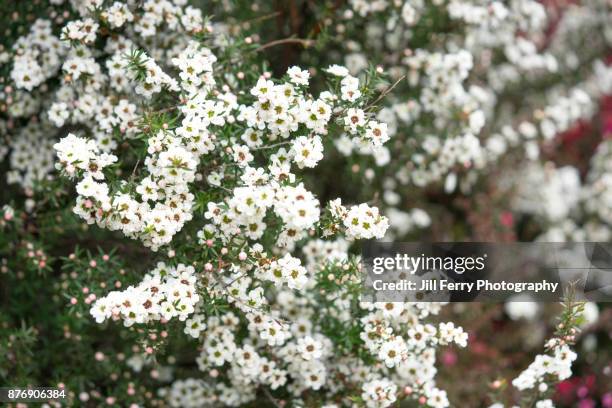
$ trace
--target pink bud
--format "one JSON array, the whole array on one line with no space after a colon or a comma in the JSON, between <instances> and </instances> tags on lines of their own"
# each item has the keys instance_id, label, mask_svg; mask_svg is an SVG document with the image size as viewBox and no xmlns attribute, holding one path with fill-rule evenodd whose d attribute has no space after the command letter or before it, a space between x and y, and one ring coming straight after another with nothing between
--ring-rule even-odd
<instances>
[{"instance_id":1,"label":"pink bud","mask_svg":"<svg viewBox=\"0 0 612 408\"><path fill-rule=\"evenodd\" d=\"M442 361L444 365L451 366L457 363L457 356L454 352L450 351L445 351L442 357Z\"/></svg>"},{"instance_id":2,"label":"pink bud","mask_svg":"<svg viewBox=\"0 0 612 408\"><path fill-rule=\"evenodd\" d=\"M500 218L502 225L509 228L513 226L514 222L514 218L512 213L508 211L505 211L501 213Z\"/></svg>"}]
</instances>

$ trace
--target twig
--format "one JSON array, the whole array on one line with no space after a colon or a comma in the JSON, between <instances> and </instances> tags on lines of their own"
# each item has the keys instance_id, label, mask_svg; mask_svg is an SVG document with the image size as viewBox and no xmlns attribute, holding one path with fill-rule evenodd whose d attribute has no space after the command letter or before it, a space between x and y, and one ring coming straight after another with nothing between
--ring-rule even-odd
<instances>
[{"instance_id":1,"label":"twig","mask_svg":"<svg viewBox=\"0 0 612 408\"><path fill-rule=\"evenodd\" d=\"M283 141L285 142L281 142L274 144L250 149L253 151L264 150L273 148L290 144L293 143L290 141Z\"/></svg>"},{"instance_id":2,"label":"twig","mask_svg":"<svg viewBox=\"0 0 612 408\"><path fill-rule=\"evenodd\" d=\"M279 16L283 14L282 11L277 11L272 13L250 19L247 20L243 22L243 26L246 23L260 22L263 21Z\"/></svg>"},{"instance_id":3,"label":"twig","mask_svg":"<svg viewBox=\"0 0 612 408\"><path fill-rule=\"evenodd\" d=\"M223 190L229 193L233 193L233 191L232 190L221 185L214 185L209 183L207 184L214 188L218 188Z\"/></svg>"},{"instance_id":4,"label":"twig","mask_svg":"<svg viewBox=\"0 0 612 408\"><path fill-rule=\"evenodd\" d=\"M292 38L281 39L272 41L268 43L264 44L257 48L252 51L255 52L259 52L264 50L278 45L289 44L300 44L306 48L313 45L315 41L310 39Z\"/></svg>"},{"instance_id":5,"label":"twig","mask_svg":"<svg viewBox=\"0 0 612 408\"><path fill-rule=\"evenodd\" d=\"M281 404L279 403L277 399L273 397L267 388L263 387L262 388L262 389L267 398L271 401L274 406L278 408L282 408Z\"/></svg>"},{"instance_id":6,"label":"twig","mask_svg":"<svg viewBox=\"0 0 612 408\"><path fill-rule=\"evenodd\" d=\"M387 88L372 102L366 106L365 110L369 109L381 100L395 88L402 80L406 78L406 75L403 75L397 80L391 86Z\"/></svg>"},{"instance_id":7,"label":"twig","mask_svg":"<svg viewBox=\"0 0 612 408\"><path fill-rule=\"evenodd\" d=\"M140 163L140 159L138 159L135 165L131 174L132 179L135 175L137 169Z\"/></svg>"},{"instance_id":8,"label":"twig","mask_svg":"<svg viewBox=\"0 0 612 408\"><path fill-rule=\"evenodd\" d=\"M179 108L180 104L178 105L176 105L161 109L160 110L147 112L149 114L156 114L165 113L176 109Z\"/></svg>"},{"instance_id":9,"label":"twig","mask_svg":"<svg viewBox=\"0 0 612 408\"><path fill-rule=\"evenodd\" d=\"M231 280L231 281L223 286L223 290L225 290L234 283L243 278L248 276L248 272L244 272L244 273Z\"/></svg>"},{"instance_id":10,"label":"twig","mask_svg":"<svg viewBox=\"0 0 612 408\"><path fill-rule=\"evenodd\" d=\"M232 295L228 290L223 293L228 297L232 299L237 303L244 307L249 309L260 313L281 325L290 325L291 323L290 321L281 317L277 317L273 316L266 310L262 308L253 306L250 305L243 300L237 297ZM240 308L240 306L236 307Z\"/></svg>"}]
</instances>

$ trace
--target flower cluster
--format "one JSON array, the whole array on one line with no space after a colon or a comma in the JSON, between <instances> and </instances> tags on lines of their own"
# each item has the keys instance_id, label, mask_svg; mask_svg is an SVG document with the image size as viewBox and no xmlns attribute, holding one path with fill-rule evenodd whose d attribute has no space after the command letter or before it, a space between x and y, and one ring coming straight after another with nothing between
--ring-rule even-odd
<instances>
[{"instance_id":1,"label":"flower cluster","mask_svg":"<svg viewBox=\"0 0 612 408\"><path fill-rule=\"evenodd\" d=\"M612 156L612 141L606 140L599 145L591 161L590 168L588 175L588 183L581 192L581 200L584 205L584 210L586 214L594 214L607 228L598 223L590 228L593 233L589 234L593 239L600 241L608 241L611 235L612 221L612 179L610 169L610 159ZM601 233L595 233L598 229Z\"/></svg>"},{"instance_id":2,"label":"flower cluster","mask_svg":"<svg viewBox=\"0 0 612 408\"><path fill-rule=\"evenodd\" d=\"M149 58L140 54L135 56L137 67L131 71L134 82L144 73L135 91L145 97L160 92L163 85L170 91L183 90L186 103L178 107L184 116L177 129L163 129L148 139L148 157L144 160L148 174L136 188L137 198L124 192L111 192L104 183L93 183L86 173L78 188L81 193L75 211L88 221L113 230L121 230L128 236L140 239L154 249L170 242L172 238L192 216L193 196L187 187L194 179L199 157L216 149L213 127L222 127L234 121L233 112L237 113L236 120L249 126L242 137L246 144L234 144L218 152L222 157L229 157L242 171L241 181L248 187L235 187L233 196L226 205L208 204L208 215L215 224L223 227L221 233L227 237L242 231L252 239L259 239L265 231L263 219L271 206L286 225L281 239L285 246L302 237L304 231L312 227L319 217L318 201L301 185L285 185L286 181L294 180L290 165L293 161L299 168L315 166L323 157L323 147L320 136L326 134L337 97L327 91L318 99L312 99L290 83L276 84L262 77L250 92L257 100L251 105L238 105L236 96L229 92L208 96L215 85L212 66L216 59L210 51L192 42L172 62L180 71L180 85L166 74ZM60 162L70 176L74 173L73 167L94 169L100 176L102 168L113 161L115 156L103 154L95 158L89 157L95 148L93 142L80 139L80 143L89 145L81 157L78 151L65 152L69 143L74 144L74 135L57 145ZM302 126L310 131L310 136L299 136L292 140L289 152L282 148L270 156L268 169L251 167L250 163L254 158L250 148L256 149L266 142L288 138ZM383 125L372 121L365 128L365 122L356 125L353 132L362 132L365 138L375 138L374 144L381 144L386 138ZM350 85L342 85L341 99L358 100L357 79L346 75L341 81L352 78ZM367 214L377 225L381 217L366 210ZM307 84L307 75L301 72L299 80L300 86ZM212 185L220 173L214 173L207 178ZM295 68L290 68L290 80L295 81ZM380 232L368 233L364 237L380 236ZM364 112L360 111L361 122L365 120ZM270 132L263 138L263 131ZM69 155L77 155L72 161ZM124 107L130 112L129 104Z\"/></svg>"},{"instance_id":3,"label":"flower cluster","mask_svg":"<svg viewBox=\"0 0 612 408\"><path fill-rule=\"evenodd\" d=\"M363 392L361 396L367 408L383 408L391 406L397 399L396 397L397 391L397 385L386 379L380 379L367 382L362 386Z\"/></svg>"},{"instance_id":4,"label":"flower cluster","mask_svg":"<svg viewBox=\"0 0 612 408\"><path fill-rule=\"evenodd\" d=\"M593 75L583 82L568 90L567 95L551 94L549 98L549 105L534 111L532 120L523 120L514 127L504 124L499 131L490 135L486 142L486 161L496 160L514 146L523 146L526 156L532 160L538 158L540 150L538 142L543 141L550 141L554 136L567 130L578 121L591 117L594 113L595 105L594 101L599 97L612 91L612 69L600 63L595 63L593 70Z\"/></svg>"},{"instance_id":5,"label":"flower cluster","mask_svg":"<svg viewBox=\"0 0 612 408\"><path fill-rule=\"evenodd\" d=\"M183 126L174 132L161 131L149 138L147 151L150 155L143 161L149 173L136 187L137 197L122 191L112 193L107 184L96 182L92 179L103 179L103 168L116 160L116 156L105 153L98 155L99 146L93 141L70 135L56 145L61 168L72 176L77 168L85 171L76 189L80 194L74 211L90 223L94 222L112 230L121 230L128 236L141 239L154 248L169 242L190 218L193 195L189 193L188 184L194 180L198 156L212 149L210 145L211 137L201 135L211 123L222 124L232 107L216 103L222 109L216 109L214 117L198 106L190 111L183 122ZM183 64L183 60L197 52L193 43L173 62L185 72L182 82L186 83L192 93L201 88L207 87L210 80L201 82L194 90L194 82L204 76L209 78L215 58L208 50L201 51L200 68L195 72ZM162 84L174 89L179 86L150 59L142 63L147 73L144 81L136 87L136 92L148 96L160 91ZM118 116L126 113L133 116L133 110L128 102L115 108Z\"/></svg>"},{"instance_id":6,"label":"flower cluster","mask_svg":"<svg viewBox=\"0 0 612 408\"><path fill-rule=\"evenodd\" d=\"M45 131L49 131L48 127L33 122L22 128L19 136L11 145L12 152L10 158L11 171L7 172L5 180L9 183L17 183L26 188L32 188L39 182L45 179L50 171L53 169L55 158L53 152L52 141L44 137Z\"/></svg>"},{"instance_id":7,"label":"flower cluster","mask_svg":"<svg viewBox=\"0 0 612 408\"><path fill-rule=\"evenodd\" d=\"M156 268L144 277L143 281L136 286L131 286L122 291L114 291L109 293L104 297L97 299L91 309L91 314L97 322L101 323L108 319L121 319L126 328L136 323L146 323L152 321L163 320L167 321L175 317L184 322L189 315L193 313L199 300L197 290L196 275L193 267L179 264L175 267L170 267L160 262ZM187 328L193 329L193 321L187 321Z\"/></svg>"},{"instance_id":8,"label":"flower cluster","mask_svg":"<svg viewBox=\"0 0 612 408\"><path fill-rule=\"evenodd\" d=\"M382 238L389 227L388 219L380 214L377 208L364 203L356 206L353 206L348 209L342 205L340 198L330 202L330 211L332 216L336 223L331 226L332 231L339 228L340 225L345 229L347 237L353 239L363 239Z\"/></svg>"},{"instance_id":9,"label":"flower cluster","mask_svg":"<svg viewBox=\"0 0 612 408\"><path fill-rule=\"evenodd\" d=\"M543 379L548 375L552 376L559 381L571 377L571 366L577 355L566 345L562 345L554 348L554 355L538 355L533 363L516 378L511 382L518 390L525 390L537 387L542 392L546 390L547 386Z\"/></svg>"},{"instance_id":10,"label":"flower cluster","mask_svg":"<svg viewBox=\"0 0 612 408\"><path fill-rule=\"evenodd\" d=\"M62 39L79 42L87 44L87 43L91 44L95 41L97 33L99 26L93 19L89 18L83 20L77 20L69 22L65 27L62 35Z\"/></svg>"},{"instance_id":11,"label":"flower cluster","mask_svg":"<svg viewBox=\"0 0 612 408\"><path fill-rule=\"evenodd\" d=\"M351 54L344 58L349 69L357 69L368 56L379 55L389 62L388 70L398 79L398 89L406 76L411 88L404 91L408 99L388 97L389 105L380 111L379 117L387 123L390 136L399 133L403 144L397 144L402 160L391 163L398 184L422 186L442 182L447 194L458 188L468 192L484 169L493 167L499 158L521 148L532 158L538 154L541 145L579 120L591 117L593 103L599 95L609 93L604 65L599 59L592 65L592 53L578 51L567 54L572 44L588 32L601 31L610 12L601 1L574 7L568 7L560 20L551 22L545 6L534 0L479 2L455 0L432 6L464 30L461 35L441 35L437 42L423 41L416 32L429 25L428 6L405 1L385 1L367 2L354 0L343 14L347 24L336 28L340 37L356 20L366 26L366 36L360 41L348 41ZM545 78L561 75L567 78L574 75L583 59L590 68L578 75L579 80L567 85L558 83L550 95L551 107L542 108L540 95L522 97L519 109L510 98L527 81L526 87ZM522 109L527 106L533 111L534 121L524 120L503 112ZM343 154L370 154L344 141L337 146ZM593 44L600 50L609 40L599 35ZM604 87L591 86L579 81L590 77ZM377 166L389 164L376 153L375 160ZM556 27L552 35L546 31L552 24ZM386 56L381 51L380 43L385 43ZM353 12L369 18L360 20ZM379 20L372 16L385 16Z\"/></svg>"},{"instance_id":12,"label":"flower cluster","mask_svg":"<svg viewBox=\"0 0 612 408\"><path fill-rule=\"evenodd\" d=\"M241 255L243 266L233 265L234 274L214 277L208 287L228 292L232 303L245 314L248 324L244 333L239 317L232 312L217 316L209 316L201 324L207 329L201 333L202 350L197 360L198 368L205 373L213 373L210 381L200 383L192 398L176 395L175 391L183 387L184 381L177 381L169 391L169 401L174 406L193 406L201 397L200 386L206 389L206 398L216 399L227 405L237 405L254 401L259 387L268 387L273 391L285 386L296 399L306 390L312 390L331 400L339 385L339 375L344 384L353 383L363 390L361 397L367 406L386 407L403 396L399 392L399 384L410 384L410 398L417 400L424 398L431 407L449 407L449 402L445 392L435 386L435 348L452 343L465 347L468 334L452 323L443 323L436 327L419 321L439 312L442 304L428 303L364 303L361 310L365 312L359 322L355 322L350 304L358 299L347 293L337 298L335 291L324 295L333 306L331 315L318 316L316 311L320 303L304 290L298 292L280 284L265 298L261 287L253 286L257 279L281 282L284 273L280 268L300 269L298 261L287 256L272 262L256 248L252 253L263 267L259 267L254 280L239 270L248 270L250 254ZM327 319L348 325L357 324L359 336L354 340L382 364L375 367L366 367L361 360L350 353L333 353L332 333L325 327ZM315 293L322 293L328 279L338 271L345 275L345 284L350 283L353 266L348 260L339 261L329 270L329 259L324 257L318 260L312 259L308 266L312 270L317 271L305 289L312 288ZM342 248L342 242L328 244L325 253ZM216 379L221 369L226 373L230 385ZM266 311L268 306L276 306L274 310ZM312 245L311 258L316 253Z\"/></svg>"},{"instance_id":13,"label":"flower cluster","mask_svg":"<svg viewBox=\"0 0 612 408\"><path fill-rule=\"evenodd\" d=\"M555 167L552 162L544 165L534 162L518 174L510 178L509 185L516 189L518 193L512 203L515 210L522 213L539 215L544 230L538 239L543 242L588 241L607 242L612 236L612 220L609 213L611 199L609 194L610 180L607 170L610 154L610 141L603 141L598 147L591 161L586 180L582 181L578 169L571 166Z\"/></svg>"},{"instance_id":14,"label":"flower cluster","mask_svg":"<svg viewBox=\"0 0 612 408\"><path fill-rule=\"evenodd\" d=\"M32 26L28 35L21 37L13 46L15 53L11 74L11 78L18 89L23 89L30 91L37 87L56 74L61 65L62 58L65 54L66 48L57 37L53 35L51 21L38 19Z\"/></svg>"},{"instance_id":15,"label":"flower cluster","mask_svg":"<svg viewBox=\"0 0 612 408\"><path fill-rule=\"evenodd\" d=\"M393 368L397 379L410 387L410 398L417 400L424 398L431 407L448 407L449 403L446 393L435 386L434 377L436 373L435 362L435 346L455 343L464 348L467 344L467 335L462 328L456 326L451 322L440 324L438 328L430 324L417 323L419 319L438 312L442 304L430 303L420 303L376 302L372 303L363 303L362 307L370 312L361 318L363 326L360 336L369 352L376 356L387 368ZM391 399L387 393L380 401L372 397L364 398L376 407L388 407L394 402L395 396ZM370 387L364 383L364 395ZM389 383L386 377L382 382ZM396 383L390 383L394 389ZM406 333L405 337L398 333Z\"/></svg>"}]
</instances>

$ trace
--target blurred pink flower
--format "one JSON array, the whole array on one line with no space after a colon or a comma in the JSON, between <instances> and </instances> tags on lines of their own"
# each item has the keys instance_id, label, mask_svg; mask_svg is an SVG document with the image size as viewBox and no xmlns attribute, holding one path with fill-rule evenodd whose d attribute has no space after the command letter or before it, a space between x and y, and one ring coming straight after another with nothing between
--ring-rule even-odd
<instances>
[{"instance_id":1,"label":"blurred pink flower","mask_svg":"<svg viewBox=\"0 0 612 408\"><path fill-rule=\"evenodd\" d=\"M455 365L458 359L456 354L452 351L445 351L442 356L442 361L444 365L449 366Z\"/></svg>"},{"instance_id":2,"label":"blurred pink flower","mask_svg":"<svg viewBox=\"0 0 612 408\"><path fill-rule=\"evenodd\" d=\"M513 226L514 222L514 218L512 213L508 211L505 211L501 213L500 218L502 225L509 228Z\"/></svg>"},{"instance_id":3,"label":"blurred pink flower","mask_svg":"<svg viewBox=\"0 0 612 408\"><path fill-rule=\"evenodd\" d=\"M589 398L590 399L584 399L580 400L578 404L578 408L595 408L596 406L596 405L595 401Z\"/></svg>"},{"instance_id":4,"label":"blurred pink flower","mask_svg":"<svg viewBox=\"0 0 612 408\"><path fill-rule=\"evenodd\" d=\"M605 408L612 408L612 392L607 392L609 393L604 394L602 398L602 406Z\"/></svg>"}]
</instances>

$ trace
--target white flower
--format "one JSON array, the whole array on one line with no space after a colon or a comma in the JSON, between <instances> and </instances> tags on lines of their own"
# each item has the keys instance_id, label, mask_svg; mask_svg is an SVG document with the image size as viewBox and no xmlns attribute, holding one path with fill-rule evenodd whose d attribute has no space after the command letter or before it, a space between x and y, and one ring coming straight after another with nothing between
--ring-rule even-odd
<instances>
[{"instance_id":1,"label":"white flower","mask_svg":"<svg viewBox=\"0 0 612 408\"><path fill-rule=\"evenodd\" d=\"M117 1L118 2L113 3L111 7L106 10L103 14L106 18L111 27L118 28L122 26L127 22L133 21L134 17L127 5Z\"/></svg>"},{"instance_id":2,"label":"white flower","mask_svg":"<svg viewBox=\"0 0 612 408\"><path fill-rule=\"evenodd\" d=\"M361 92L359 89L359 79L349 75L344 77L341 81L341 98L349 102L353 102L357 100L361 96Z\"/></svg>"},{"instance_id":3,"label":"white flower","mask_svg":"<svg viewBox=\"0 0 612 408\"><path fill-rule=\"evenodd\" d=\"M59 127L63 126L70 115L67 104L63 102L54 102L51 106L47 113L48 113L49 118L55 125L55 126Z\"/></svg>"},{"instance_id":4,"label":"white flower","mask_svg":"<svg viewBox=\"0 0 612 408\"><path fill-rule=\"evenodd\" d=\"M305 136L300 136L293 141L292 147L290 152L293 157L294 162L301 168L306 167L315 167L318 162L323 158L323 145L319 136L314 136L309 138Z\"/></svg>"},{"instance_id":5,"label":"white flower","mask_svg":"<svg viewBox=\"0 0 612 408\"><path fill-rule=\"evenodd\" d=\"M66 26L62 32L62 35L67 39L73 41L81 41L85 43L93 43L96 38L96 33L99 27L99 25L90 18L84 20L80 20L70 21Z\"/></svg>"},{"instance_id":6,"label":"white flower","mask_svg":"<svg viewBox=\"0 0 612 408\"><path fill-rule=\"evenodd\" d=\"M287 73L289 77L291 82L297 85L302 85L307 86L309 82L310 75L308 71L302 70L297 66L293 66L288 69Z\"/></svg>"},{"instance_id":7,"label":"white flower","mask_svg":"<svg viewBox=\"0 0 612 408\"><path fill-rule=\"evenodd\" d=\"M268 99L272 94L275 84L271 81L267 80L261 76L256 85L250 90L251 94L259 99L264 101Z\"/></svg>"},{"instance_id":8,"label":"white flower","mask_svg":"<svg viewBox=\"0 0 612 408\"><path fill-rule=\"evenodd\" d=\"M405 359L407 355L407 351L406 344L401 336L396 336L393 340L389 341L383 343L378 354L378 358L385 363L387 367L391 368L398 365Z\"/></svg>"},{"instance_id":9,"label":"white flower","mask_svg":"<svg viewBox=\"0 0 612 408\"><path fill-rule=\"evenodd\" d=\"M349 74L349 70L345 67L338 65L332 65L325 69L325 71L335 76L344 77L345 77Z\"/></svg>"},{"instance_id":10,"label":"white flower","mask_svg":"<svg viewBox=\"0 0 612 408\"><path fill-rule=\"evenodd\" d=\"M238 145L233 145L232 148L232 155L235 162L242 166L247 166L249 162L253 160L254 156L250 152L248 146Z\"/></svg>"},{"instance_id":11,"label":"white flower","mask_svg":"<svg viewBox=\"0 0 612 408\"><path fill-rule=\"evenodd\" d=\"M375 380L364 383L362 387L362 392L361 396L367 408L385 408L391 406L396 400L397 386L389 380L385 379L378 380Z\"/></svg>"},{"instance_id":12,"label":"white flower","mask_svg":"<svg viewBox=\"0 0 612 408\"><path fill-rule=\"evenodd\" d=\"M344 122L345 126L350 132L354 134L358 132L360 128L364 127L366 122L365 119L365 113L362 109L355 108L348 109L345 117L344 118Z\"/></svg>"},{"instance_id":13,"label":"white flower","mask_svg":"<svg viewBox=\"0 0 612 408\"><path fill-rule=\"evenodd\" d=\"M411 6L409 2L405 2L402 8L401 12L402 18L407 25L411 26L415 24L417 20L417 14L415 9Z\"/></svg>"},{"instance_id":14,"label":"white flower","mask_svg":"<svg viewBox=\"0 0 612 408\"><path fill-rule=\"evenodd\" d=\"M206 329L206 325L204 322L204 315L196 315L191 318L185 321L185 326L184 333L196 338L200 337L200 333Z\"/></svg>"},{"instance_id":15,"label":"white flower","mask_svg":"<svg viewBox=\"0 0 612 408\"><path fill-rule=\"evenodd\" d=\"M447 396L447 392L434 387L426 391L427 397L427 403L430 407L435 408L445 408L450 406Z\"/></svg>"},{"instance_id":16,"label":"white flower","mask_svg":"<svg viewBox=\"0 0 612 408\"><path fill-rule=\"evenodd\" d=\"M536 402L535 407L538 408L554 408L554 405L552 400L548 399L544 400L541 400Z\"/></svg>"},{"instance_id":17,"label":"white flower","mask_svg":"<svg viewBox=\"0 0 612 408\"><path fill-rule=\"evenodd\" d=\"M376 207L371 207L364 203L350 208L350 209L344 218L344 224L347 229L347 234L351 237L362 239L381 238L383 237L389 225L387 218L381 215Z\"/></svg>"},{"instance_id":18,"label":"white flower","mask_svg":"<svg viewBox=\"0 0 612 408\"><path fill-rule=\"evenodd\" d=\"M308 361L321 358L322 354L322 344L311 337L307 335L306 337L298 339L297 344L297 349L303 359Z\"/></svg>"},{"instance_id":19,"label":"white flower","mask_svg":"<svg viewBox=\"0 0 612 408\"><path fill-rule=\"evenodd\" d=\"M367 126L365 134L366 138L371 141L374 146L381 146L390 139L388 134L387 127L386 123L381 123L374 121L370 121Z\"/></svg>"}]
</instances>

